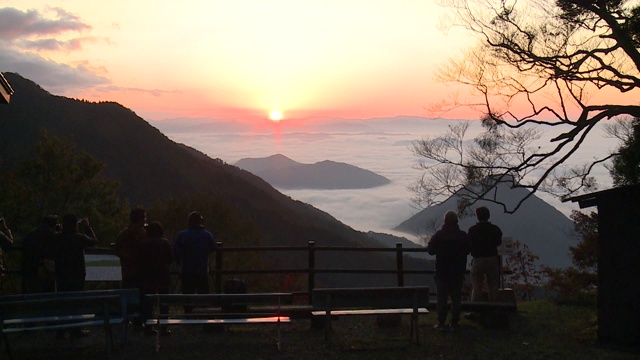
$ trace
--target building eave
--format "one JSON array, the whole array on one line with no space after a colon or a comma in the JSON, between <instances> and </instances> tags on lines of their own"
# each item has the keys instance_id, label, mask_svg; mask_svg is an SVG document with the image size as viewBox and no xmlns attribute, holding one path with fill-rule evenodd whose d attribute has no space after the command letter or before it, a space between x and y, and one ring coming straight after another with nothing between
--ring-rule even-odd
<instances>
[{"instance_id":1,"label":"building eave","mask_svg":"<svg viewBox=\"0 0 640 360\"><path fill-rule=\"evenodd\" d=\"M598 205L599 199L604 198L612 194L625 191L632 190L636 190L640 189L640 185L626 185L628 186L623 186L604 190L587 194L562 199L562 202L567 202L569 201L578 203L580 209L586 208Z\"/></svg>"},{"instance_id":2,"label":"building eave","mask_svg":"<svg viewBox=\"0 0 640 360\"><path fill-rule=\"evenodd\" d=\"M2 73L0 71L0 104L8 104L10 101L11 96L15 93L13 89Z\"/></svg>"}]
</instances>

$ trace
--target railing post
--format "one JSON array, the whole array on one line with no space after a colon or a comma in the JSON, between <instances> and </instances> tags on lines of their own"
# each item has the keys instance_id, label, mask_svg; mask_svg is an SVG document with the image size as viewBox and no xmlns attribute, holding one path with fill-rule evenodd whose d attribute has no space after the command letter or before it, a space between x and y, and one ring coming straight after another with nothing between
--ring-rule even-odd
<instances>
[{"instance_id":1,"label":"railing post","mask_svg":"<svg viewBox=\"0 0 640 360\"><path fill-rule=\"evenodd\" d=\"M217 242L216 258L215 269L214 279L215 293L222 293L222 280L221 275L223 260L223 242Z\"/></svg>"},{"instance_id":2,"label":"railing post","mask_svg":"<svg viewBox=\"0 0 640 360\"><path fill-rule=\"evenodd\" d=\"M312 291L315 286L315 241L309 241L308 244L308 303L312 305Z\"/></svg>"},{"instance_id":3,"label":"railing post","mask_svg":"<svg viewBox=\"0 0 640 360\"><path fill-rule=\"evenodd\" d=\"M397 273L397 282L399 287L403 287L404 285L404 281L403 260L403 253L402 244L397 242L396 247L396 251Z\"/></svg>"}]
</instances>

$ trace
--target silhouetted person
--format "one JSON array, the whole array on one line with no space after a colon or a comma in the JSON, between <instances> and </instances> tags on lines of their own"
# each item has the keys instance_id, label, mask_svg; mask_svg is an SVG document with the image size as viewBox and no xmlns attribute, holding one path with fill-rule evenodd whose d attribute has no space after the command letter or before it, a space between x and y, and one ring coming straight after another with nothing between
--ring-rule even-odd
<instances>
[{"instance_id":1,"label":"silhouetted person","mask_svg":"<svg viewBox=\"0 0 640 360\"><path fill-rule=\"evenodd\" d=\"M468 233L470 241L472 261L471 272L472 292L471 301L481 301L483 284L486 276L489 300L497 302L499 282L499 265L498 248L502 241L502 232L499 227L489 222L490 212L487 207L482 206L476 209L477 223L469 228Z\"/></svg>"},{"instance_id":2,"label":"silhouetted person","mask_svg":"<svg viewBox=\"0 0 640 360\"><path fill-rule=\"evenodd\" d=\"M139 281L142 294L165 294L169 293L170 283L170 266L173 260L173 253L170 241L163 237L163 229L161 224L157 222L152 222L147 227L147 237L141 241L139 249ZM142 311L143 323L152 316L153 306L153 302L143 297L143 306ZM151 335L156 333L152 326L145 326L145 333ZM171 332L164 325L161 329L161 333L166 335ZM163 313L167 313L168 307L164 306L159 310Z\"/></svg>"},{"instance_id":3,"label":"silhouetted person","mask_svg":"<svg viewBox=\"0 0 640 360\"><path fill-rule=\"evenodd\" d=\"M77 216L72 214L63 215L62 226L62 231L55 235L55 259L56 287L58 292L75 291L83 291L85 282L86 271L85 260L85 248L95 246L97 242L93 229L90 226L87 218L79 220ZM74 329L69 331L72 336L83 336L89 332L79 329ZM57 336L63 335L63 332L59 332ZM80 226L81 232L77 231Z\"/></svg>"},{"instance_id":4,"label":"silhouetted person","mask_svg":"<svg viewBox=\"0 0 640 360\"><path fill-rule=\"evenodd\" d=\"M181 278L182 292L185 294L192 294L196 293L203 294L209 293L209 255L216 250L216 243L212 234L203 227L204 220L200 213L195 211L189 214L188 221L188 228L179 232L174 242L174 254L175 260L181 267ZM185 307L185 312L190 312L190 308Z\"/></svg>"},{"instance_id":5,"label":"silhouetted person","mask_svg":"<svg viewBox=\"0 0 640 360\"><path fill-rule=\"evenodd\" d=\"M432 255L436 256L435 280L436 281L438 322L434 328L441 331L446 329L447 307L447 303L449 296L451 299L451 311L452 315L451 319L450 328L453 331L457 330L460 317L460 313L462 289L466 267L467 256L470 252L468 236L464 231L460 230L458 223L458 217L456 213L452 211L448 211L445 215L444 220L444 225L431 238L427 247L427 252Z\"/></svg>"},{"instance_id":6,"label":"silhouetted person","mask_svg":"<svg viewBox=\"0 0 640 360\"><path fill-rule=\"evenodd\" d=\"M3 249L7 249L13 247L13 236L11 231L7 225L4 218L0 218L0 277L4 273L6 264L4 262L4 256Z\"/></svg>"},{"instance_id":7,"label":"silhouetted person","mask_svg":"<svg viewBox=\"0 0 640 360\"><path fill-rule=\"evenodd\" d=\"M55 292L55 271L50 262L45 264L45 260L53 262L54 258L54 245L56 230L58 230L58 217L55 215L50 215L43 218L40 225L26 234L23 239L22 252L22 292L26 294L30 293L51 292Z\"/></svg>"},{"instance_id":8,"label":"silhouetted person","mask_svg":"<svg viewBox=\"0 0 640 360\"><path fill-rule=\"evenodd\" d=\"M145 228L146 220L146 211L141 208L135 208L130 211L130 224L117 235L115 246L115 253L120 259L122 279L122 288L138 288L138 273L139 263L138 265L139 255L138 253L140 242L147 237Z\"/></svg>"}]
</instances>

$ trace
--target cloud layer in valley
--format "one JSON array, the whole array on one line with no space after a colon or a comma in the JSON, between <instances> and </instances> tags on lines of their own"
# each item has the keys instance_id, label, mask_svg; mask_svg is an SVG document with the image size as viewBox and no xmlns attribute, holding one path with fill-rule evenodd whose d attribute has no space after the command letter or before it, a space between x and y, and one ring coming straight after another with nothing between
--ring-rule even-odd
<instances>
[{"instance_id":1,"label":"cloud layer in valley","mask_svg":"<svg viewBox=\"0 0 640 360\"><path fill-rule=\"evenodd\" d=\"M279 190L295 199L308 203L330 214L346 224L358 230L392 233L391 229L420 210L411 206L412 193L407 189L421 174L412 166L416 159L410 149L411 142L427 136L442 134L452 122L448 120L429 120L422 118L394 118L363 120L334 120L320 121L305 125L304 130L298 129L287 130L286 125L281 124L277 131L271 130L256 131L253 125L231 122L184 119L157 121L152 123L172 139L196 148L213 158L219 158L231 164L243 158L265 157L275 154L283 154L295 161L306 163L328 160L348 163L374 172L391 180L391 184L370 189L352 190ZM608 144L603 141L598 142L592 141L575 161L587 161L594 156L611 150L603 145L590 146L594 144ZM537 195L568 216L572 210L579 210L574 203L563 203L549 195L538 193ZM605 168L600 168L595 173L602 188L610 186L611 181Z\"/></svg>"}]
</instances>

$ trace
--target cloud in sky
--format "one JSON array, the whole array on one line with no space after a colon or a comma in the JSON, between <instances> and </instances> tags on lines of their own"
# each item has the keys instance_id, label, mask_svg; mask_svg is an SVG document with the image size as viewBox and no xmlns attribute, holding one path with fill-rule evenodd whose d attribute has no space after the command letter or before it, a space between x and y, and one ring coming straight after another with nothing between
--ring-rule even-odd
<instances>
[{"instance_id":1,"label":"cloud in sky","mask_svg":"<svg viewBox=\"0 0 640 360\"><path fill-rule=\"evenodd\" d=\"M79 32L85 30L90 30L92 27L84 22L78 17L69 13L61 8L49 8L47 14L42 13L37 10L31 10L23 11L10 7L5 8L0 8L0 36L5 39L14 40L26 37L50 37L49 40L55 40L54 37L69 32ZM47 18L48 14L53 14L54 18Z\"/></svg>"},{"instance_id":2,"label":"cloud in sky","mask_svg":"<svg viewBox=\"0 0 640 360\"><path fill-rule=\"evenodd\" d=\"M24 76L24 74L29 74L29 79L34 81L50 92L61 95L67 95L74 90L79 89L93 88L98 86L111 84L107 78L97 75L83 64L78 64L75 66L54 62L35 54L6 49L0 52L0 63L4 69L9 69L13 72L19 73Z\"/></svg>"},{"instance_id":3,"label":"cloud in sky","mask_svg":"<svg viewBox=\"0 0 640 360\"><path fill-rule=\"evenodd\" d=\"M65 95L79 88L92 88L110 83L109 79L96 74L95 70L88 67L85 63L69 64L56 62L37 53L37 51L48 51L52 52L81 50L84 43L97 41L91 37L72 37L62 40L60 38L93 28L77 17L60 8L49 8L45 14L35 9L24 11L9 7L0 9L0 43L3 49L0 53L0 70L16 72L28 77L46 89L57 94Z\"/></svg>"},{"instance_id":4,"label":"cloud in sky","mask_svg":"<svg viewBox=\"0 0 640 360\"><path fill-rule=\"evenodd\" d=\"M87 45L100 44L113 45L108 38L81 35L90 31L94 28L77 16L70 13L59 7L47 7L44 11L34 10L23 10L7 7L0 9L0 44L3 48L0 52L0 71L9 71L18 73L34 81L47 90L58 95L77 97L84 95L89 98L100 96L95 94L105 93L104 100L115 100L108 98L112 93L137 93L156 97L178 93L179 91L137 87L124 87L115 85L109 78L109 70L103 66L94 66L91 60L55 61L50 57L55 54L68 54L82 51Z\"/></svg>"}]
</instances>

